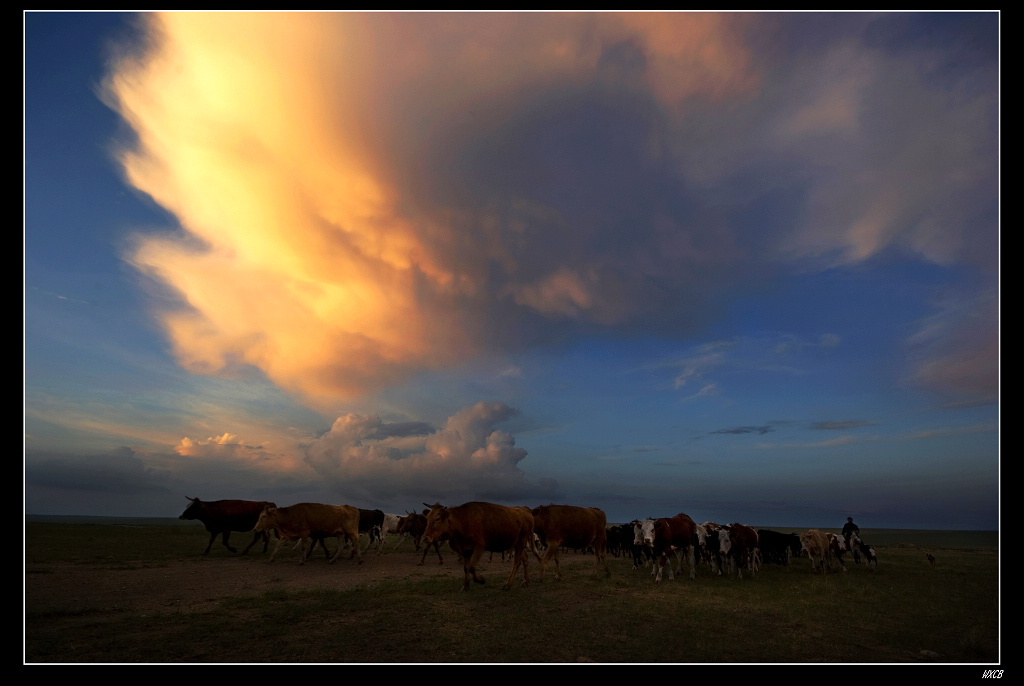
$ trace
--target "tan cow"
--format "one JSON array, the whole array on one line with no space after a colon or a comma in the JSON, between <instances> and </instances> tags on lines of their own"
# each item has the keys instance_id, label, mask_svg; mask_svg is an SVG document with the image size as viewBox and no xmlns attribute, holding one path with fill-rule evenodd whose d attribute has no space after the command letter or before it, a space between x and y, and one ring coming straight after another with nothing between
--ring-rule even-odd
<instances>
[{"instance_id":1,"label":"tan cow","mask_svg":"<svg viewBox=\"0 0 1024 686\"><path fill-rule=\"evenodd\" d=\"M803 550L807 551L811 562L812 570L816 572L820 566L822 574L827 571L827 557L829 553L829 548L830 542L827 534L816 529L812 529L800 535L801 542Z\"/></svg>"},{"instance_id":2,"label":"tan cow","mask_svg":"<svg viewBox=\"0 0 1024 686\"><path fill-rule=\"evenodd\" d=\"M273 560L282 543L286 540L299 540L301 544L300 565L305 562L307 541L314 541L318 538L335 536L338 542L338 550L330 562L334 562L340 554L346 541L351 542L361 564L363 555L359 549L359 509L345 505L339 506L315 503L301 503L287 507L268 507L263 510L255 527L254 531L264 531L277 530L280 537L269 561Z\"/></svg>"},{"instance_id":3,"label":"tan cow","mask_svg":"<svg viewBox=\"0 0 1024 686\"><path fill-rule=\"evenodd\" d=\"M606 575L610 573L605 562L607 544L606 515L601 509L554 504L535 508L531 511L535 524L535 532L547 548L543 557L538 556L541 564L540 579L542 580L548 562L553 558L556 566L555 579L561 581L560 565L558 552L560 546L582 549L593 547L597 565L604 565Z\"/></svg>"},{"instance_id":4,"label":"tan cow","mask_svg":"<svg viewBox=\"0 0 1024 686\"><path fill-rule=\"evenodd\" d=\"M434 503L427 515L427 526L422 539L423 543L428 546L435 541L447 539L452 550L464 560L464 580L463 591L468 590L470 579L477 583L484 583L484 579L476 574L476 566L484 551L499 552L512 549L514 553L514 564L510 575L502 589L509 589L521 563L523 567L524 585L529 583L526 548L531 547L534 535L534 520L528 509L508 507L484 502L471 502L455 507L447 507Z\"/></svg>"}]
</instances>

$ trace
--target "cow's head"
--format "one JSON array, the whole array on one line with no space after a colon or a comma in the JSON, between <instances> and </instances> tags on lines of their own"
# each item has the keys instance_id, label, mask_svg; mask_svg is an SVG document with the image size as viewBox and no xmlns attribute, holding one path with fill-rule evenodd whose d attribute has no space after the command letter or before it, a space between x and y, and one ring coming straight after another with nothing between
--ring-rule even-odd
<instances>
[{"instance_id":1,"label":"cow's head","mask_svg":"<svg viewBox=\"0 0 1024 686\"><path fill-rule=\"evenodd\" d=\"M426 528L423 535L422 540L425 545L429 545L435 541L442 540L449 536L450 515L448 508L436 503L428 508L430 508L426 515Z\"/></svg>"},{"instance_id":2,"label":"cow's head","mask_svg":"<svg viewBox=\"0 0 1024 686\"><path fill-rule=\"evenodd\" d=\"M253 530L257 532L268 531L275 528L277 511L277 507L269 506L263 509Z\"/></svg>"},{"instance_id":3,"label":"cow's head","mask_svg":"<svg viewBox=\"0 0 1024 686\"><path fill-rule=\"evenodd\" d=\"M641 539L641 544L648 546L653 546L655 535L655 520L649 518L640 523Z\"/></svg>"},{"instance_id":4,"label":"cow's head","mask_svg":"<svg viewBox=\"0 0 1024 686\"><path fill-rule=\"evenodd\" d=\"M179 519L186 520L193 520L199 518L199 516L203 511L203 503L197 498L190 498L186 495L186 499L190 501L190 505L186 509L179 517Z\"/></svg>"},{"instance_id":5,"label":"cow's head","mask_svg":"<svg viewBox=\"0 0 1024 686\"><path fill-rule=\"evenodd\" d=\"M722 555L728 555L732 547L732 538L730 528L726 526L722 526L717 532L719 540L719 548Z\"/></svg>"}]
</instances>

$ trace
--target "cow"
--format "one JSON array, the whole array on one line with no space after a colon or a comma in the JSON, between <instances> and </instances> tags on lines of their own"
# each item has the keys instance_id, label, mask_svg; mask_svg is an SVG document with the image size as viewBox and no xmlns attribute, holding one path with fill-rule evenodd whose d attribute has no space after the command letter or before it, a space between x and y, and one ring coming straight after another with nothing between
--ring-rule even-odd
<instances>
[{"instance_id":1,"label":"cow","mask_svg":"<svg viewBox=\"0 0 1024 686\"><path fill-rule=\"evenodd\" d=\"M843 560L843 556L848 549L845 539L840 535L832 533L828 533L829 545L829 551L828 560L830 567L837 561L843 572L848 571Z\"/></svg>"},{"instance_id":2,"label":"cow","mask_svg":"<svg viewBox=\"0 0 1024 686\"><path fill-rule=\"evenodd\" d=\"M669 580L674 579L672 564L668 557L670 553L687 556L690 567L690 580L696 579L695 561L695 550L698 544L696 523L686 513L680 513L673 517L645 521L642 530L645 545L651 546L656 563L652 572L656 583L660 583L664 566L668 561L669 567ZM679 570L682 571L682 560L679 559Z\"/></svg>"},{"instance_id":3,"label":"cow","mask_svg":"<svg viewBox=\"0 0 1024 686\"><path fill-rule=\"evenodd\" d=\"M644 542L644 537L643 530L646 522L653 522L653 518L646 520L633 520L631 524L633 528L633 543L631 547L633 558L633 569L635 570L643 566L646 566L647 562L652 560L651 550Z\"/></svg>"},{"instance_id":4,"label":"cow","mask_svg":"<svg viewBox=\"0 0 1024 686\"><path fill-rule=\"evenodd\" d=\"M710 565L719 577L723 575L722 555L729 550L729 531L715 522L707 521L701 525L697 525L698 539L701 547L702 559Z\"/></svg>"},{"instance_id":5,"label":"cow","mask_svg":"<svg viewBox=\"0 0 1024 686\"><path fill-rule=\"evenodd\" d=\"M359 562L362 563L362 555L359 548L358 533L359 512L356 508L345 505L339 506L315 503L301 503L288 507L278 508L273 506L265 508L260 515L255 528L256 531L277 530L280 539L269 560L271 563L284 540L300 540L301 546L299 565L305 564L307 540L315 542L317 538L333 536L337 538L338 550L328 562L333 563L340 555L346 541L353 544L353 555L359 554Z\"/></svg>"},{"instance_id":6,"label":"cow","mask_svg":"<svg viewBox=\"0 0 1024 686\"><path fill-rule=\"evenodd\" d=\"M374 533L374 527L383 527L385 514L384 512L378 509L370 510L359 508L359 534L368 534L368 541L367 548L377 538Z\"/></svg>"},{"instance_id":7,"label":"cow","mask_svg":"<svg viewBox=\"0 0 1024 686\"><path fill-rule=\"evenodd\" d=\"M764 562L777 564L788 565L794 555L799 555L801 550L800 537L796 534L785 534L771 530L763 529L757 530L760 551Z\"/></svg>"},{"instance_id":8,"label":"cow","mask_svg":"<svg viewBox=\"0 0 1024 686\"><path fill-rule=\"evenodd\" d=\"M197 498L186 497L191 503L178 518L182 520L200 520L210 534L208 545L202 555L207 555L218 535L222 535L222 543L230 552L235 553L236 549L229 544L229 535L231 531L247 532L252 531L263 509L275 503L265 501L223 500L204 502ZM242 552L244 556L259 539L264 541L263 551L265 554L269 541L269 535L265 532L256 532L252 541Z\"/></svg>"},{"instance_id":9,"label":"cow","mask_svg":"<svg viewBox=\"0 0 1024 686\"><path fill-rule=\"evenodd\" d=\"M877 557L874 549L863 542L864 541L860 538L859 531L851 534L849 541L850 548L853 552L855 563L860 564L860 556L865 557L865 562L869 569L873 569L877 567Z\"/></svg>"},{"instance_id":10,"label":"cow","mask_svg":"<svg viewBox=\"0 0 1024 686\"><path fill-rule=\"evenodd\" d=\"M411 513L399 519L399 529L400 533L412 535L417 551L419 551L427 524L426 515L417 513ZM438 556L439 564L443 564L443 558L440 551L440 541L433 541L433 543L424 546L423 554L420 561L416 566L423 566L427 555L432 546Z\"/></svg>"},{"instance_id":11,"label":"cow","mask_svg":"<svg viewBox=\"0 0 1024 686\"><path fill-rule=\"evenodd\" d=\"M829 535L816 529L812 529L800 535L802 545L802 549L807 551L811 563L812 571L817 572L820 567L821 573L825 573L829 565L828 559L830 555L830 540Z\"/></svg>"},{"instance_id":12,"label":"cow","mask_svg":"<svg viewBox=\"0 0 1024 686\"><path fill-rule=\"evenodd\" d=\"M605 512L597 508L552 504L535 508L531 511L536 534L547 547L544 556L538 556L541 567L539 578L543 580L547 563L553 558L556 566L555 579L561 580L559 556L559 547L564 545L572 548L587 549L593 546L597 565L604 565L606 576L609 572L606 561L607 537Z\"/></svg>"},{"instance_id":13,"label":"cow","mask_svg":"<svg viewBox=\"0 0 1024 686\"><path fill-rule=\"evenodd\" d=\"M730 569L735 565L738 574L738 578L742 579L742 569L747 568L752 576L756 573L759 567L758 533L751 528L738 523L734 523L728 527L728 555L730 562Z\"/></svg>"},{"instance_id":14,"label":"cow","mask_svg":"<svg viewBox=\"0 0 1024 686\"><path fill-rule=\"evenodd\" d=\"M398 523L401 515L385 513L383 523L380 528L380 546L378 552L378 556L384 551L387 534L399 534ZM402 540L400 540L396 545L396 551Z\"/></svg>"},{"instance_id":15,"label":"cow","mask_svg":"<svg viewBox=\"0 0 1024 686\"><path fill-rule=\"evenodd\" d=\"M514 549L514 559L512 571L502 589L509 590L521 563L523 568L524 586L529 584L527 548L532 548L534 533L534 520L528 509L509 507L483 502L472 502L454 507L446 507L439 504L428 505L427 524L422 541L427 544L447 538L450 548L463 559L464 569L463 592L469 589L470 579L477 583L484 583L484 579L477 574L476 566L484 551L497 552Z\"/></svg>"}]
</instances>

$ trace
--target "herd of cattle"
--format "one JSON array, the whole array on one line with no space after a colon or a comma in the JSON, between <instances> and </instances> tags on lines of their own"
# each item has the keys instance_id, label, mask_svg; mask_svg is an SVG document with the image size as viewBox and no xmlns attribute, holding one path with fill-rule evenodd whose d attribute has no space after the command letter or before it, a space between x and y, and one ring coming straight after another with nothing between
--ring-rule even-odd
<instances>
[{"instance_id":1,"label":"herd of cattle","mask_svg":"<svg viewBox=\"0 0 1024 686\"><path fill-rule=\"evenodd\" d=\"M484 583L475 569L483 553L511 553L512 570L503 588L510 588L521 565L525 584L529 583L528 552L539 560L541 581L551 559L555 562L555 579L561 579L559 549L569 549L594 553L597 566L607 574L606 555L632 556L634 570L650 564L655 582L660 582L666 565L669 579L683 571L683 558L688 561L690 579L695 579L698 564L708 564L714 574L756 575L762 563L789 564L792 558L807 553L813 572L846 571L843 556L851 549L858 564L862 555L870 567L877 565L876 552L854 533L848 538L812 529L801 535L754 529L741 524L719 525L709 521L699 525L685 513L668 518L637 520L625 525L608 526L602 509L552 504L531 509L475 501L451 508L436 503L421 512L398 515L344 505L305 503L279 508L274 503L237 500L202 501L193 497L179 519L202 521L210 535L205 556L219 535L228 551L237 552L228 542L231 531L255 533L242 555L260 540L266 553L272 533L277 539L270 562L285 542L297 542L302 565L319 543L332 564L347 546L361 564L360 534L368 534L369 544L382 553L388 533L411 537L418 552L422 546L421 566L432 547L443 564L440 543L445 542L463 560L465 591L471 582ZM336 537L337 550L331 558L324 541Z\"/></svg>"}]
</instances>

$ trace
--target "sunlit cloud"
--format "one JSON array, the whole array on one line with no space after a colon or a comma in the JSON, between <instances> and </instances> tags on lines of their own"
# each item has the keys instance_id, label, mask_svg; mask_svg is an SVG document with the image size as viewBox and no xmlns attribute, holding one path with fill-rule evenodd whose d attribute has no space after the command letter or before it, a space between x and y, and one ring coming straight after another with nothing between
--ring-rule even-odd
<instances>
[{"instance_id":1,"label":"sunlit cloud","mask_svg":"<svg viewBox=\"0 0 1024 686\"><path fill-rule=\"evenodd\" d=\"M235 435L225 433L219 436L195 440L185 437L174 448L174 452L183 457L253 468L262 472L269 472L299 474L306 472L311 476L311 472L306 464L299 444L284 445L278 440L255 446L244 443Z\"/></svg>"},{"instance_id":2,"label":"sunlit cloud","mask_svg":"<svg viewBox=\"0 0 1024 686\"><path fill-rule=\"evenodd\" d=\"M177 217L180 232L136 234L125 258L163 292L153 306L179 363L194 373L225 376L255 367L275 384L322 409L402 382L421 371L453 368L478 355L516 350L603 328L665 334L693 332L716 317L718 300L781 270L828 268L862 262L891 249L944 266L960 261L993 270L996 104L989 89L971 89L971 69L921 72L918 52L898 53L867 45L859 22L837 39L814 46L814 55L765 49L781 25L770 16L726 13L462 14L169 13L145 16L145 49L115 61L103 95L137 136L119 152L127 180ZM744 218L766 202L787 220L767 225ZM682 369L673 382L680 389L701 374L697 365ZM955 385L975 372L964 370L945 381ZM942 383L926 362L920 376Z\"/></svg>"},{"instance_id":3,"label":"sunlit cloud","mask_svg":"<svg viewBox=\"0 0 1024 686\"><path fill-rule=\"evenodd\" d=\"M134 266L166 288L171 300L157 313L180 363L195 373L226 374L239 365L253 365L281 386L315 400L344 397L391 384L420 369L451 367L489 345L479 325L486 316L521 317L524 312L613 324L629 320L633 293L619 298L621 270L588 256L563 255L526 266L553 220L567 236L580 230L525 188L513 192L513 213L498 212L481 198L431 200L424 192L442 182L458 184L443 160L430 161L441 139L473 156L473 136L511 134L520 123L503 120L504 99L524 99L514 109L529 110L529 93L574 79L599 83L633 84L635 75L615 72L615 54L637 51L642 81L663 99L677 103L696 94L718 97L751 89L757 80L737 29L744 22L717 15L479 15L172 13L146 17L149 42L142 54L123 56L105 86L106 98L133 128L138 140L120 153L128 180L179 218L181 235L139 235L127 257Z\"/></svg>"}]
</instances>

